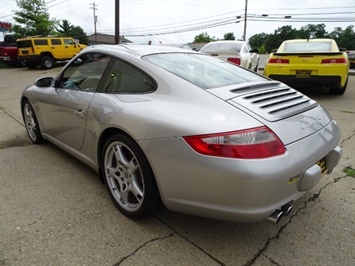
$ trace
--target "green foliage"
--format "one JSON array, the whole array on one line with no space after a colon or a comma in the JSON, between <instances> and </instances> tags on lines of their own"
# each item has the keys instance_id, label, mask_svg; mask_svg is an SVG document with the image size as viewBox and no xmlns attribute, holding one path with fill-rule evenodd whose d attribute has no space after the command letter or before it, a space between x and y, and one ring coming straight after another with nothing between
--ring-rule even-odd
<instances>
[{"instance_id":1,"label":"green foliage","mask_svg":"<svg viewBox=\"0 0 355 266\"><path fill-rule=\"evenodd\" d=\"M254 35L249 38L249 43L252 48L258 48L262 47L267 37L267 34L263 32L264 33L256 34Z\"/></svg>"},{"instance_id":2,"label":"green foliage","mask_svg":"<svg viewBox=\"0 0 355 266\"><path fill-rule=\"evenodd\" d=\"M349 166L343 169L344 174L345 173L349 176L355 177L355 169L354 169Z\"/></svg>"},{"instance_id":3,"label":"green foliage","mask_svg":"<svg viewBox=\"0 0 355 266\"><path fill-rule=\"evenodd\" d=\"M335 40L338 45L338 47L345 48L349 50L355 50L355 40L354 25L350 25L344 30L340 27L336 27L332 32L328 33L325 29L325 24L319 24L315 25L309 24L297 30L289 26L284 26L275 30L273 34L267 34L263 33L254 35L250 37L249 41L250 45L254 48L258 48L260 53L263 51L270 53L272 49L275 49L279 47L283 41L293 39L323 38L331 38Z\"/></svg>"},{"instance_id":4,"label":"green foliage","mask_svg":"<svg viewBox=\"0 0 355 266\"><path fill-rule=\"evenodd\" d=\"M82 28L78 26L74 26L69 23L70 22L66 20L62 20L62 21L58 26L56 29L59 35L65 37L71 37L75 39L78 39L80 43L84 44L88 44L89 42L88 38L87 38L86 34Z\"/></svg>"},{"instance_id":5,"label":"green foliage","mask_svg":"<svg viewBox=\"0 0 355 266\"><path fill-rule=\"evenodd\" d=\"M334 39L337 43L339 48L340 47L345 48L349 50L355 50L355 38L354 25L350 25L344 30L341 29L343 28L338 27L334 29L334 31L329 34L329 37Z\"/></svg>"},{"instance_id":6,"label":"green foliage","mask_svg":"<svg viewBox=\"0 0 355 266\"><path fill-rule=\"evenodd\" d=\"M57 23L55 19L50 19L46 4L44 0L16 0L17 5L19 8L19 10L14 10L14 19L16 23L13 27L13 29L16 38L28 36L32 36L36 35L45 36L51 35L55 33L55 24Z\"/></svg>"},{"instance_id":7,"label":"green foliage","mask_svg":"<svg viewBox=\"0 0 355 266\"><path fill-rule=\"evenodd\" d=\"M203 33L202 33L198 35L196 35L194 39L194 43L206 43L210 42L214 40L214 38L212 38L205 32Z\"/></svg>"},{"instance_id":8,"label":"green foliage","mask_svg":"<svg viewBox=\"0 0 355 266\"><path fill-rule=\"evenodd\" d=\"M227 40L235 40L235 37L233 32L229 32L224 34L224 38L222 39Z\"/></svg>"}]
</instances>

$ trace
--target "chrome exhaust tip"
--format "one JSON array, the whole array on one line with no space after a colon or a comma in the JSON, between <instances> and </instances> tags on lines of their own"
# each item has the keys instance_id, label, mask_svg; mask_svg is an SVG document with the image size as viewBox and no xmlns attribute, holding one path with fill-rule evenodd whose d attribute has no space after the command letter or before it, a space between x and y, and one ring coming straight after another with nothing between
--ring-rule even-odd
<instances>
[{"instance_id":1,"label":"chrome exhaust tip","mask_svg":"<svg viewBox=\"0 0 355 266\"><path fill-rule=\"evenodd\" d=\"M276 224L277 224L283 215L285 213L281 210L275 210L267 219L268 221L273 223Z\"/></svg>"},{"instance_id":2,"label":"chrome exhaust tip","mask_svg":"<svg viewBox=\"0 0 355 266\"><path fill-rule=\"evenodd\" d=\"M287 204L283 206L282 205L281 210L282 210L284 215L287 216L289 215L293 208L293 206L289 204Z\"/></svg>"}]
</instances>

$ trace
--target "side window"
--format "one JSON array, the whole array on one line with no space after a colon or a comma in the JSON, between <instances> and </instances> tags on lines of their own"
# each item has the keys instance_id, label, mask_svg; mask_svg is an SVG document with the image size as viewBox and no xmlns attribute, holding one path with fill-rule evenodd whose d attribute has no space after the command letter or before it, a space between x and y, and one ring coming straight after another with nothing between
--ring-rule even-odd
<instances>
[{"instance_id":1,"label":"side window","mask_svg":"<svg viewBox=\"0 0 355 266\"><path fill-rule=\"evenodd\" d=\"M34 42L35 45L48 45L48 40L46 39L35 39Z\"/></svg>"},{"instance_id":2,"label":"side window","mask_svg":"<svg viewBox=\"0 0 355 266\"><path fill-rule=\"evenodd\" d=\"M51 39L51 44L54 45L61 45L61 40L59 39Z\"/></svg>"},{"instance_id":3,"label":"side window","mask_svg":"<svg viewBox=\"0 0 355 266\"><path fill-rule=\"evenodd\" d=\"M156 90L157 86L155 81L149 76L145 73L139 69L125 62L121 61L117 59L113 59L113 63L108 67L107 72L105 76L106 79L103 86L103 91L110 93L143 93L150 92Z\"/></svg>"},{"instance_id":4,"label":"side window","mask_svg":"<svg viewBox=\"0 0 355 266\"><path fill-rule=\"evenodd\" d=\"M99 53L86 53L77 58L66 68L60 78L57 82L57 87L65 89L78 90L86 91L90 91L95 92L99 84L101 78L111 58L109 56Z\"/></svg>"},{"instance_id":5,"label":"side window","mask_svg":"<svg viewBox=\"0 0 355 266\"><path fill-rule=\"evenodd\" d=\"M73 45L76 43L71 39L64 39L65 46L66 45Z\"/></svg>"}]
</instances>

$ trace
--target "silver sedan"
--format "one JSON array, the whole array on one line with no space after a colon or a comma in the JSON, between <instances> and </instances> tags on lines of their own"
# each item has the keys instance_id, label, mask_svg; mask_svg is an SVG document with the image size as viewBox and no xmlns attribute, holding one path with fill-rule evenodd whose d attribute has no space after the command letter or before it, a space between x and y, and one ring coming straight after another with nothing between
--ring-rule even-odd
<instances>
[{"instance_id":1,"label":"silver sedan","mask_svg":"<svg viewBox=\"0 0 355 266\"><path fill-rule=\"evenodd\" d=\"M279 82L270 80L249 70L208 55L176 48L159 46L125 45L107 46L102 45L85 49L68 63L57 77L43 77L24 90L21 100L22 113L30 140L35 144L50 141L92 168L97 172L119 210L128 217L135 219L150 215L163 206L174 211L229 221L247 222L267 219L277 222L292 209L292 203L317 184L320 179L337 165L341 156L341 149L338 145L340 130L337 124L318 103L297 91Z\"/></svg>"}]
</instances>

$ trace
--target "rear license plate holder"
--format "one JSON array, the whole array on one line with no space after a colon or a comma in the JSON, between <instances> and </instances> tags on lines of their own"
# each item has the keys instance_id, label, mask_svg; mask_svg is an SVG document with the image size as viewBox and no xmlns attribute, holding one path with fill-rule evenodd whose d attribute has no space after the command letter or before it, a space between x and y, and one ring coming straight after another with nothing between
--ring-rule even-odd
<instances>
[{"instance_id":1,"label":"rear license plate holder","mask_svg":"<svg viewBox=\"0 0 355 266\"><path fill-rule=\"evenodd\" d=\"M304 79L305 78L310 78L311 76L311 70L296 70L296 78Z\"/></svg>"}]
</instances>

